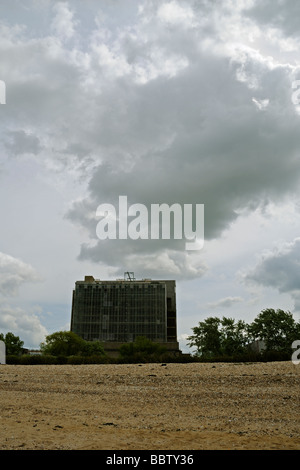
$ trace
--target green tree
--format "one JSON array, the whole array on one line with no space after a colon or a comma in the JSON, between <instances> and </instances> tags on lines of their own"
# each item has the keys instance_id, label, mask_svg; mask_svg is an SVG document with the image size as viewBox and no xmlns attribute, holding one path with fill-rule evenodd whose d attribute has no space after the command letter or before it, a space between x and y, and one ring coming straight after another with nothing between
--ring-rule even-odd
<instances>
[{"instance_id":1,"label":"green tree","mask_svg":"<svg viewBox=\"0 0 300 470\"><path fill-rule=\"evenodd\" d=\"M220 318L216 317L210 317L199 323L197 327L192 328L193 334L187 338L189 347L197 347L196 354L203 357L213 357L221 354L221 332L219 331L219 327L221 322Z\"/></svg>"},{"instance_id":2,"label":"green tree","mask_svg":"<svg viewBox=\"0 0 300 470\"><path fill-rule=\"evenodd\" d=\"M96 342L88 342L84 340L73 332L69 331L59 331L45 337L45 343L41 343L41 350L43 354L58 356L85 355L84 356L99 354L104 354L103 348L100 343Z\"/></svg>"},{"instance_id":3,"label":"green tree","mask_svg":"<svg viewBox=\"0 0 300 470\"><path fill-rule=\"evenodd\" d=\"M5 342L6 348L6 355L19 355L22 353L22 349L24 344L23 340L22 342L19 337L10 332L9 332L4 336L1 332L0 336L0 340Z\"/></svg>"},{"instance_id":4,"label":"green tree","mask_svg":"<svg viewBox=\"0 0 300 470\"><path fill-rule=\"evenodd\" d=\"M265 343L267 352L268 351L290 352L292 343L295 340L300 339L300 323L297 323L290 312L286 312L280 309L276 310L269 308L262 311L249 326L249 333L253 340L263 340Z\"/></svg>"},{"instance_id":5,"label":"green tree","mask_svg":"<svg viewBox=\"0 0 300 470\"><path fill-rule=\"evenodd\" d=\"M127 343L122 345L119 350L120 356L126 359L148 360L151 358L157 357L165 352L166 352L166 348L158 343L153 342L149 339L145 337L141 336L136 338L134 342Z\"/></svg>"},{"instance_id":6,"label":"green tree","mask_svg":"<svg viewBox=\"0 0 300 470\"><path fill-rule=\"evenodd\" d=\"M249 341L248 336L248 326L245 322L240 320L236 322L231 318L227 318L223 317L221 324L221 346L222 354L229 355L236 355L245 352L247 345Z\"/></svg>"},{"instance_id":7,"label":"green tree","mask_svg":"<svg viewBox=\"0 0 300 470\"><path fill-rule=\"evenodd\" d=\"M209 317L202 322L199 322L197 327L192 328L194 335L188 336L188 345L191 347L197 347L196 355L206 358L212 358L218 356L229 356L241 354L246 351L246 346L248 342L248 325L244 322L240 320L236 322L234 319L224 317L221 319L217 317Z\"/></svg>"},{"instance_id":8,"label":"green tree","mask_svg":"<svg viewBox=\"0 0 300 470\"><path fill-rule=\"evenodd\" d=\"M102 345L99 341L87 342L89 341L84 341L83 350L82 348L81 354L85 356L102 355L104 355L104 349Z\"/></svg>"}]
</instances>

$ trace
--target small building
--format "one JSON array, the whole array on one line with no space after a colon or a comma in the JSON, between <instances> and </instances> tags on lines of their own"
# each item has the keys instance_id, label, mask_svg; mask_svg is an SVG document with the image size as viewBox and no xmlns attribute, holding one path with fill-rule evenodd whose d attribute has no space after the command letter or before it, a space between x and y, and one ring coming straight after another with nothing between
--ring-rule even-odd
<instances>
[{"instance_id":1,"label":"small building","mask_svg":"<svg viewBox=\"0 0 300 470\"><path fill-rule=\"evenodd\" d=\"M256 340L252 342L249 346L251 350L252 351L256 353L260 353L264 351L266 349L266 345L264 340Z\"/></svg>"},{"instance_id":2,"label":"small building","mask_svg":"<svg viewBox=\"0 0 300 470\"><path fill-rule=\"evenodd\" d=\"M149 279L135 280L133 273L125 273L124 279L110 280L104 280L96 279L92 276L85 276L84 281L76 281L73 292L71 322L71 330L86 341L100 341L107 352L117 351L122 344L135 341L136 337L143 336L166 347L169 352L179 352L179 345L177 339L176 301L176 282L172 280L153 280Z\"/></svg>"}]
</instances>

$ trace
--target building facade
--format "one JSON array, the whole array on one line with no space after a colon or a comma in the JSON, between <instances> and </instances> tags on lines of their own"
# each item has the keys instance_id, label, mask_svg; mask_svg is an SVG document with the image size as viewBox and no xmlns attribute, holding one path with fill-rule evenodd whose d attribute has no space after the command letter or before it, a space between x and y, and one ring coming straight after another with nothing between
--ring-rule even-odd
<instances>
[{"instance_id":1,"label":"building facade","mask_svg":"<svg viewBox=\"0 0 300 470\"><path fill-rule=\"evenodd\" d=\"M121 344L134 341L139 335L166 346L168 350L178 351L176 309L176 284L174 280L152 280L148 279L138 280L131 276L126 278L113 281L98 280L91 276L85 276L84 281L76 281L73 293L71 323L71 331L88 341L99 341L104 345L104 349L117 349Z\"/></svg>"}]
</instances>

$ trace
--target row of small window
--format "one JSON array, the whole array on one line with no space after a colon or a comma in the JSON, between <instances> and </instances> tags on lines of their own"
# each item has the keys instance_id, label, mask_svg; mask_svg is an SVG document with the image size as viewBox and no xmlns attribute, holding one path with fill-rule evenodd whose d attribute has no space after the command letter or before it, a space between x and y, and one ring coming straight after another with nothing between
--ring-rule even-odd
<instances>
[{"instance_id":1,"label":"row of small window","mask_svg":"<svg viewBox=\"0 0 300 470\"><path fill-rule=\"evenodd\" d=\"M149 324L141 323L136 323L118 324L108 323L99 324L93 323L88 324L84 323L78 323L74 324L74 328L78 331L86 332L91 331L91 332L100 331L104 329L108 329L112 332L128 331L129 332L142 331L147 332L164 331L167 326L163 323L147 323Z\"/></svg>"},{"instance_id":2,"label":"row of small window","mask_svg":"<svg viewBox=\"0 0 300 470\"><path fill-rule=\"evenodd\" d=\"M88 327L92 325L100 326L105 324L106 325L111 325L115 328L121 325L145 325L143 326L152 325L166 325L165 317L160 317L137 318L127 317L127 319L122 319L122 320L114 318L105 318L100 321L100 319L96 317L91 317L87 318L82 317L76 319L75 324L78 325L80 324Z\"/></svg>"},{"instance_id":3,"label":"row of small window","mask_svg":"<svg viewBox=\"0 0 300 470\"><path fill-rule=\"evenodd\" d=\"M96 333L92 334L90 333L83 336L84 339L88 341L101 341L99 342L113 341L122 343L123 342L133 342L136 338L136 337L140 335L128 333L130 334L117 334L105 333L105 332L100 334ZM158 336L154 334L152 335L147 335L147 338L155 342L165 342L166 340L167 339L163 336Z\"/></svg>"},{"instance_id":4,"label":"row of small window","mask_svg":"<svg viewBox=\"0 0 300 470\"><path fill-rule=\"evenodd\" d=\"M112 313L108 310L100 313L95 311L91 312L87 310L87 311L81 313L73 316L77 321L83 321L88 323L93 321L98 323L105 318L109 318L109 321L117 323L124 321L130 321L134 322L141 321L139 322L150 321L154 321L158 320L162 321L166 318L165 311L156 311L135 312L129 311L126 313Z\"/></svg>"},{"instance_id":5,"label":"row of small window","mask_svg":"<svg viewBox=\"0 0 300 470\"><path fill-rule=\"evenodd\" d=\"M132 291L133 290L137 291L142 290L160 290L165 291L165 287L164 285L154 284L148 285L150 284L145 284L141 285L108 285L104 286L96 285L83 285L77 286L76 290L90 290L88 291L95 290L99 291L120 290L128 290Z\"/></svg>"},{"instance_id":6,"label":"row of small window","mask_svg":"<svg viewBox=\"0 0 300 470\"><path fill-rule=\"evenodd\" d=\"M112 293L111 295L107 294L103 295L101 293L97 293L92 296L85 294L77 298L76 297L76 302L81 302L83 301L92 303L97 302L111 301L115 304L130 303L134 303L138 302L145 303L156 301L157 302L161 302L165 303L166 299L164 295L155 295L149 294L151 295L123 296L116 296Z\"/></svg>"}]
</instances>

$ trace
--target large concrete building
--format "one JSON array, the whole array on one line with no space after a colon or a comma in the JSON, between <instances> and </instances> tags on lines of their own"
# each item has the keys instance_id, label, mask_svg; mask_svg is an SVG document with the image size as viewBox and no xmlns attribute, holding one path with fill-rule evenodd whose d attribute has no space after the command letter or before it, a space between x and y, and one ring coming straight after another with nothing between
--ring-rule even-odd
<instances>
[{"instance_id":1,"label":"large concrete building","mask_svg":"<svg viewBox=\"0 0 300 470\"><path fill-rule=\"evenodd\" d=\"M125 273L124 278L113 281L95 279L91 276L85 276L84 281L76 281L73 293L71 324L71 331L88 341L100 341L104 346L105 350L116 351L122 343L132 342L139 336L143 336L166 347L168 351L180 351L177 339L176 304L176 284L174 280L152 280L148 279L136 280L133 273Z\"/></svg>"}]
</instances>

